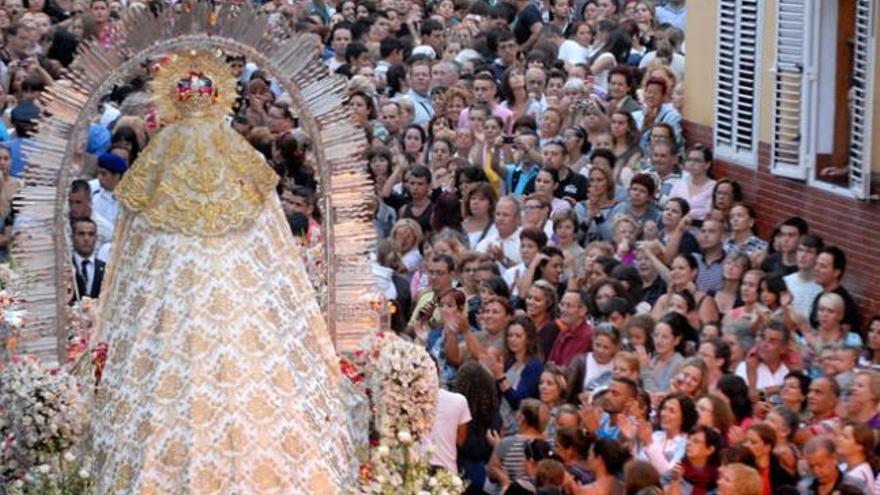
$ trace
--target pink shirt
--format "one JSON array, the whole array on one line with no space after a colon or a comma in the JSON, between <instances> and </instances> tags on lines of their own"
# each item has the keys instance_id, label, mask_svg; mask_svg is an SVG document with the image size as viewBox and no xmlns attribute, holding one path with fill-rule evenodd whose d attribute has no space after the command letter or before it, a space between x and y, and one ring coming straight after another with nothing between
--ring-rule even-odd
<instances>
[{"instance_id":1,"label":"pink shirt","mask_svg":"<svg viewBox=\"0 0 880 495\"><path fill-rule=\"evenodd\" d=\"M695 219L702 220L706 217L711 209L712 201L712 195L716 181L711 179L703 185L703 187L692 197L689 190L690 178L682 178L674 182L669 193L669 198L679 197L686 200L689 204L691 217Z\"/></svg>"}]
</instances>

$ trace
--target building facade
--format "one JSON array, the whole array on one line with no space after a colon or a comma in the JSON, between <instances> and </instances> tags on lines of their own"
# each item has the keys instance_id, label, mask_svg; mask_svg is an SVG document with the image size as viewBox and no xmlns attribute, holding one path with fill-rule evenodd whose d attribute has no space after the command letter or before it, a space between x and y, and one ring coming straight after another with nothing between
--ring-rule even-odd
<instances>
[{"instance_id":1,"label":"building facade","mask_svg":"<svg viewBox=\"0 0 880 495\"><path fill-rule=\"evenodd\" d=\"M813 233L823 236L827 244L839 245L849 256L844 285L858 298L865 319L880 312L880 186L880 68L878 62L878 0L714 0L689 2L686 39L687 69L685 84L685 127L689 140L711 145L715 152L717 173L737 179L742 185L748 202L757 208L761 233L767 235L784 219L797 215L807 219Z\"/></svg>"}]
</instances>

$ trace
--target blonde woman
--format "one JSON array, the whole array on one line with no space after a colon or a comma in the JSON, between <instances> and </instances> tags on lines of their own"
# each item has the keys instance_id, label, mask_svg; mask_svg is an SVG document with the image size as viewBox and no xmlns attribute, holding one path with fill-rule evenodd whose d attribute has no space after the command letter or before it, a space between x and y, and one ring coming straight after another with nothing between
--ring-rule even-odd
<instances>
[{"instance_id":1,"label":"blonde woman","mask_svg":"<svg viewBox=\"0 0 880 495\"><path fill-rule=\"evenodd\" d=\"M412 219L400 219L394 226L391 231L390 238L394 244L408 273L412 274L420 267L422 260L421 246L424 240L423 232L418 222Z\"/></svg>"},{"instance_id":2,"label":"blonde woman","mask_svg":"<svg viewBox=\"0 0 880 495\"><path fill-rule=\"evenodd\" d=\"M684 393L696 401L707 393L708 387L708 369L704 361L699 357L692 357L685 360L680 367L678 373L672 381L670 389L671 391Z\"/></svg>"}]
</instances>

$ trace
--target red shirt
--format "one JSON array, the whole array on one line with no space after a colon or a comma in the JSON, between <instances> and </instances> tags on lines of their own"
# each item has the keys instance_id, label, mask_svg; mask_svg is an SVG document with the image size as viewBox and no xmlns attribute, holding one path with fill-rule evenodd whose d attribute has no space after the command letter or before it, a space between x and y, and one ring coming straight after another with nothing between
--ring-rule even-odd
<instances>
[{"instance_id":1,"label":"red shirt","mask_svg":"<svg viewBox=\"0 0 880 495\"><path fill-rule=\"evenodd\" d=\"M576 326L572 328L567 327L561 320L557 320L557 325L560 331L555 340L547 357L547 362L551 362L559 366L566 367L576 355L584 353L591 349L593 330L589 323L584 319Z\"/></svg>"},{"instance_id":2,"label":"red shirt","mask_svg":"<svg viewBox=\"0 0 880 495\"><path fill-rule=\"evenodd\" d=\"M771 481L770 472L770 466L760 471L760 473L762 480L762 495L772 495Z\"/></svg>"}]
</instances>

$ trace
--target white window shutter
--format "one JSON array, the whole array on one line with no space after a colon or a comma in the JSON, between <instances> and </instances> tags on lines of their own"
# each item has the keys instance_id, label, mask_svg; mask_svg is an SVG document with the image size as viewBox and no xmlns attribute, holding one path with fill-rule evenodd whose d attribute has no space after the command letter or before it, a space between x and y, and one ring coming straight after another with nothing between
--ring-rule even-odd
<instances>
[{"instance_id":1,"label":"white window shutter","mask_svg":"<svg viewBox=\"0 0 880 495\"><path fill-rule=\"evenodd\" d=\"M774 105L773 132L771 146L771 171L776 175L805 180L814 158L807 151L807 144L810 140L809 133L810 128L809 115L812 85L807 78L808 61L807 42L810 38L806 34L811 28L811 12L807 7L807 0L778 0L777 10L776 55L774 89Z\"/></svg>"},{"instance_id":2,"label":"white window shutter","mask_svg":"<svg viewBox=\"0 0 880 495\"><path fill-rule=\"evenodd\" d=\"M857 0L856 5L853 66L852 82L855 88L851 108L851 120L849 150L849 187L858 198L863 199L870 197L871 170L872 116L874 85L874 65L876 60L875 47L875 30L876 0Z\"/></svg>"},{"instance_id":3,"label":"white window shutter","mask_svg":"<svg viewBox=\"0 0 880 495\"><path fill-rule=\"evenodd\" d=\"M714 145L716 157L751 167L757 167L757 161L759 112L758 112L760 61L760 44L758 38L760 17L758 0L719 0L717 54L716 103Z\"/></svg>"}]
</instances>

